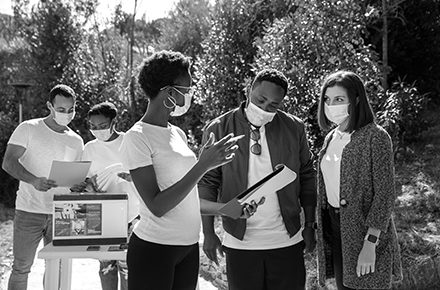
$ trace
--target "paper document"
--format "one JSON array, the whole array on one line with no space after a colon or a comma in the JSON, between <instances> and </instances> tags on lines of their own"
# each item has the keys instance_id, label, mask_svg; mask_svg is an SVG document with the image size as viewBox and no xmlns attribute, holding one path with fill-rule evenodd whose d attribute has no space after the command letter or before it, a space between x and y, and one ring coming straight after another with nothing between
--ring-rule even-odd
<instances>
[{"instance_id":1,"label":"paper document","mask_svg":"<svg viewBox=\"0 0 440 290\"><path fill-rule=\"evenodd\" d=\"M297 176L296 173L286 166L282 164L279 164L274 171L246 190L233 199L223 206L220 210L221 213L235 219L239 217L242 213L242 209L245 203L249 203L253 200L258 203L260 199L268 194L272 194L281 189L295 180Z\"/></svg>"},{"instance_id":2,"label":"paper document","mask_svg":"<svg viewBox=\"0 0 440 290\"><path fill-rule=\"evenodd\" d=\"M63 187L71 187L84 181L86 177L90 167L92 161L60 161L54 160L50 171L49 178L50 180L54 180L58 186Z\"/></svg>"}]
</instances>

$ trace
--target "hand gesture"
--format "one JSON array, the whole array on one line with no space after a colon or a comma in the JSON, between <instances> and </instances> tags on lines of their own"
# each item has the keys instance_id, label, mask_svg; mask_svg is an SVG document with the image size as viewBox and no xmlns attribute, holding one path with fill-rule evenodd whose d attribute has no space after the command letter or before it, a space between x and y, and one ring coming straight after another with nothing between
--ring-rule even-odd
<instances>
[{"instance_id":1,"label":"hand gesture","mask_svg":"<svg viewBox=\"0 0 440 290\"><path fill-rule=\"evenodd\" d=\"M222 258L224 255L220 239L219 240L218 236L214 233L210 234L206 234L204 237L203 250L207 257L212 261L218 266L220 266L219 265L217 253L217 250Z\"/></svg>"},{"instance_id":2,"label":"hand gesture","mask_svg":"<svg viewBox=\"0 0 440 290\"><path fill-rule=\"evenodd\" d=\"M31 183L36 190L45 192L54 187L57 187L57 185L54 180L50 180L44 177L36 177Z\"/></svg>"},{"instance_id":3,"label":"hand gesture","mask_svg":"<svg viewBox=\"0 0 440 290\"><path fill-rule=\"evenodd\" d=\"M363 245L363 247L358 257L358 260L356 270L357 276L359 277L362 275L364 275L375 272L376 249L376 248L375 244L371 243L372 242L365 241Z\"/></svg>"},{"instance_id":4,"label":"hand gesture","mask_svg":"<svg viewBox=\"0 0 440 290\"><path fill-rule=\"evenodd\" d=\"M227 135L215 143L215 135L211 132L208 140L202 148L200 152L199 158L199 162L205 164L208 169L208 171L215 168L231 162L235 155L235 151L238 149L238 145L235 143L245 135L242 135L235 137L232 133Z\"/></svg>"}]
</instances>

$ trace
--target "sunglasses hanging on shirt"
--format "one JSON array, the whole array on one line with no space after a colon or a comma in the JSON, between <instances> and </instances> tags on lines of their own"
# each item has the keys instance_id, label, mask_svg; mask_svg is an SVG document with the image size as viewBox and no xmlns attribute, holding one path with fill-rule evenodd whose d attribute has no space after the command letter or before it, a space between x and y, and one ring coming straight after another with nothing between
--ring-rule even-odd
<instances>
[{"instance_id":1,"label":"sunglasses hanging on shirt","mask_svg":"<svg viewBox=\"0 0 440 290\"><path fill-rule=\"evenodd\" d=\"M255 142L250 148L251 153L252 153L256 155L261 155L261 145L259 142L259 141L261 137L259 130L259 127L255 127L251 125L250 128L251 128L250 133L250 139Z\"/></svg>"}]
</instances>

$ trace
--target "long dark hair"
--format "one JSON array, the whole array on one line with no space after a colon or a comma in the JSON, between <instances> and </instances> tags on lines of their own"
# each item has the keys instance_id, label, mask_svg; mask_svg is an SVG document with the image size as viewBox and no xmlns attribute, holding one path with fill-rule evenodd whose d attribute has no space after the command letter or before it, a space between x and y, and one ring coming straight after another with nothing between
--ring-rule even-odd
<instances>
[{"instance_id":1,"label":"long dark hair","mask_svg":"<svg viewBox=\"0 0 440 290\"><path fill-rule=\"evenodd\" d=\"M327 131L333 126L332 122L325 116L324 109L325 96L327 88L335 86L343 87L347 92L349 100L349 120L346 131L351 132L356 130L374 121L375 117L367 96L364 84L361 78L355 73L348 71L337 71L327 76L325 79L321 89L320 98L318 108L318 123L321 129Z\"/></svg>"}]
</instances>

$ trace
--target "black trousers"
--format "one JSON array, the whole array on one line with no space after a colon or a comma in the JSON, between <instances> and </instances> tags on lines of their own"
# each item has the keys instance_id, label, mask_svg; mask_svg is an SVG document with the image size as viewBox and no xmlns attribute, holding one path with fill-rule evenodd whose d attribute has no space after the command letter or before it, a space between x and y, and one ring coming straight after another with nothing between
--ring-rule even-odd
<instances>
[{"instance_id":1,"label":"black trousers","mask_svg":"<svg viewBox=\"0 0 440 290\"><path fill-rule=\"evenodd\" d=\"M339 209L334 208L328 205L328 212L330 219L330 226L331 236L333 265L335 274L335 278L338 290L351 290L352 288L345 287L343 284L343 269L342 252L341 237L340 218Z\"/></svg>"},{"instance_id":2,"label":"black trousers","mask_svg":"<svg viewBox=\"0 0 440 290\"><path fill-rule=\"evenodd\" d=\"M270 250L240 250L224 247L226 255L228 284L230 290L305 290L306 274L303 255L304 245L304 241L295 245L283 248Z\"/></svg>"},{"instance_id":3,"label":"black trousers","mask_svg":"<svg viewBox=\"0 0 440 290\"><path fill-rule=\"evenodd\" d=\"M199 248L198 243L188 246L175 246L152 243L141 239L133 233L130 239L127 255L128 275L128 289L135 290L194 290L197 286L199 263Z\"/></svg>"}]
</instances>

